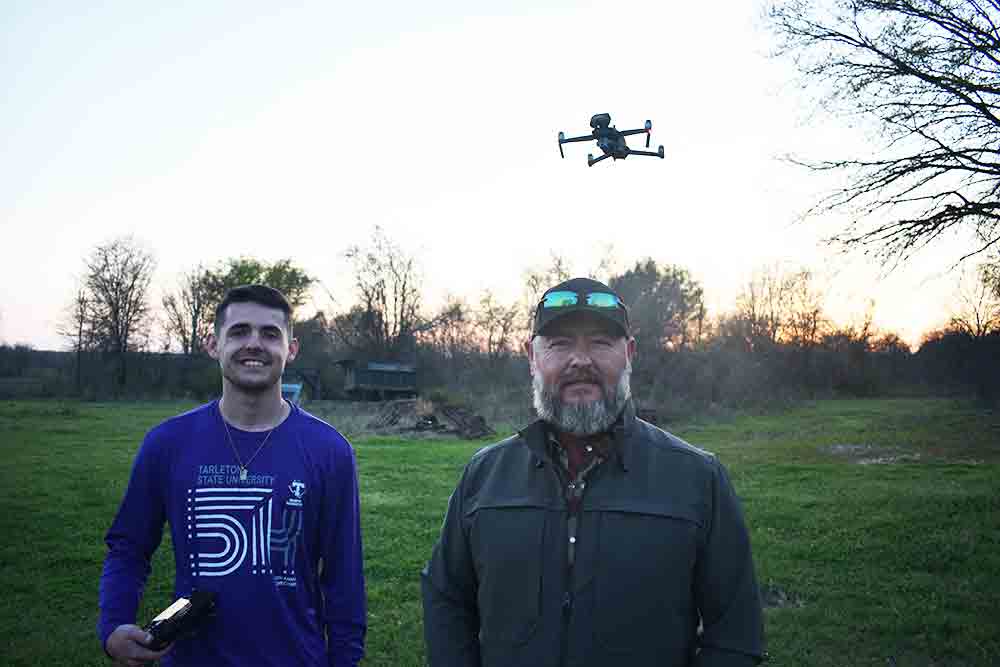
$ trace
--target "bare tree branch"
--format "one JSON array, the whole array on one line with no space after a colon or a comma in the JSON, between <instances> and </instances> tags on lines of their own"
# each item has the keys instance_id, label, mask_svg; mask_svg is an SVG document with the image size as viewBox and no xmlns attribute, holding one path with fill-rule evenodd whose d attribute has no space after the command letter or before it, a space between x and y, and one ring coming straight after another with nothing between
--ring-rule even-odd
<instances>
[{"instance_id":1,"label":"bare tree branch","mask_svg":"<svg viewBox=\"0 0 1000 667\"><path fill-rule=\"evenodd\" d=\"M847 186L824 197L807 213L815 215L840 210L851 217L847 228L829 239L846 247L859 247L886 262L908 260L914 252L951 231L969 231L978 243L963 259L1000 242L1000 204L997 194L1000 183L1000 38L997 31L1000 14L998 3L963 0L840 0L826 13L825 4L810 0L788 0L770 8L771 23L782 42L777 55L793 57L808 86L822 89L821 105L833 112L860 116L874 121L883 141L869 156L821 160L791 160L814 170L845 173L849 178Z\"/></svg>"}]
</instances>

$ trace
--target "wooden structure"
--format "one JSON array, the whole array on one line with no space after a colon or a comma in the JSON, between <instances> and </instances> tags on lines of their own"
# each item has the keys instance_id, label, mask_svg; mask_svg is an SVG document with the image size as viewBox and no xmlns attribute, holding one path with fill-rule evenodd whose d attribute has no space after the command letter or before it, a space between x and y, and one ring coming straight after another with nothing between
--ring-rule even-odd
<instances>
[{"instance_id":1,"label":"wooden structure","mask_svg":"<svg viewBox=\"0 0 1000 667\"><path fill-rule=\"evenodd\" d=\"M374 400L383 400L396 398L415 397L418 393L416 367L412 364L388 361L361 361L350 359L336 362L344 372L344 391L350 396L361 399Z\"/></svg>"}]
</instances>

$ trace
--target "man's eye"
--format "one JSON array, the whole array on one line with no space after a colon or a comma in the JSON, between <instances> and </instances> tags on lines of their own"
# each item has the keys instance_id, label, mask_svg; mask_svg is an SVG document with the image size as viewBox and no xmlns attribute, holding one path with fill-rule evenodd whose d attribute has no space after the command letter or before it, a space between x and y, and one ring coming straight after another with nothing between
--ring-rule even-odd
<instances>
[{"instance_id":1,"label":"man's eye","mask_svg":"<svg viewBox=\"0 0 1000 667\"><path fill-rule=\"evenodd\" d=\"M569 341L564 339L557 339L550 342L550 347L557 349L563 349L569 346Z\"/></svg>"}]
</instances>

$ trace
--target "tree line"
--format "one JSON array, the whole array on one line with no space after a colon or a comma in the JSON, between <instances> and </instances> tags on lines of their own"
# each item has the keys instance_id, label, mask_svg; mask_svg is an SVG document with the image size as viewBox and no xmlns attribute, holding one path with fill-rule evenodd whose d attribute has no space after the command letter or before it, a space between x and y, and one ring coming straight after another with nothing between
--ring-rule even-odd
<instances>
[{"instance_id":1,"label":"tree line","mask_svg":"<svg viewBox=\"0 0 1000 667\"><path fill-rule=\"evenodd\" d=\"M36 374L46 378L47 394L104 396L209 396L217 392L217 374L202 347L212 324L215 308L228 288L257 281L270 284L285 292L296 311L296 334L304 343L295 367L311 369L322 377L323 398L340 398L340 359L393 360L418 363L422 387L458 397L478 396L483 400L524 400L527 371L520 345L527 337L534 308L544 288L572 276L567 259L553 256L549 265L527 270L522 298L505 303L488 290L472 301L451 296L436 310L425 307L420 263L378 228L366 244L346 250L353 283L350 293L333 295L289 258L269 263L251 257L235 257L186 271L154 304L152 289L156 258L131 236L114 239L95 247L83 262L83 272L59 329L73 357L32 355L26 349L0 348L0 378ZM975 391L986 398L996 395L997 343L1000 338L1000 274L992 263L982 263L974 280L956 295L956 315L939 330L929 333L915 351L895 333L874 328L872 307L859 323L836 324L824 310L824 294L810 270L763 266L743 285L730 312L709 314L701 284L688 270L646 258L621 271L609 259L589 272L613 287L628 304L639 351L634 374L637 392L653 404L697 407L715 404L743 404L805 397ZM298 315L313 296L329 305L306 318Z\"/></svg>"}]
</instances>

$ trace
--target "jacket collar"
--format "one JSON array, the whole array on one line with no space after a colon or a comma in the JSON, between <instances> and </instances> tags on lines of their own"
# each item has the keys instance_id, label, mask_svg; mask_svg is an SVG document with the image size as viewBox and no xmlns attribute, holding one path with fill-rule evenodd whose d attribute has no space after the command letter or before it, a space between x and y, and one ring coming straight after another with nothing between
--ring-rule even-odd
<instances>
[{"instance_id":1,"label":"jacket collar","mask_svg":"<svg viewBox=\"0 0 1000 667\"><path fill-rule=\"evenodd\" d=\"M635 430L637 425L636 413L633 401L630 399L616 421L609 429L613 444L616 459L623 470L627 472L632 458L631 436ZM536 467L542 467L548 458L546 446L548 432L551 428L547 422L539 419L520 430L518 434L524 441L533 455Z\"/></svg>"}]
</instances>

